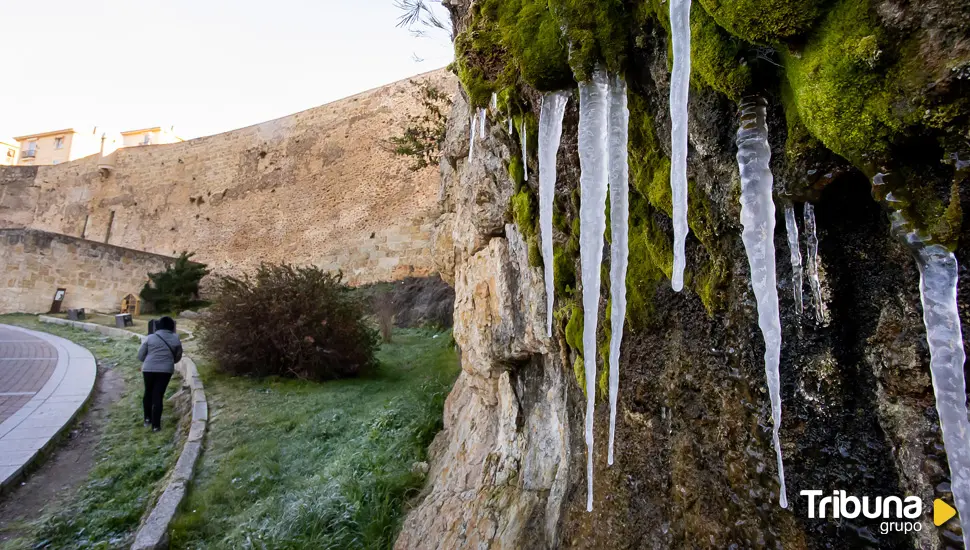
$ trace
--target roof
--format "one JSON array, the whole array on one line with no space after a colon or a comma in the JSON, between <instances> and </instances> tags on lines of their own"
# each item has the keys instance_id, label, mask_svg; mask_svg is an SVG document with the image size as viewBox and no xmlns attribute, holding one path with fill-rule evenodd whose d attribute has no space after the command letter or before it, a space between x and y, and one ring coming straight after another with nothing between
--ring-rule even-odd
<instances>
[{"instance_id":1,"label":"roof","mask_svg":"<svg viewBox=\"0 0 970 550\"><path fill-rule=\"evenodd\" d=\"M65 134L69 134L78 133L73 128L69 128L65 129L59 130L26 135L13 138L17 141L23 141L32 138L37 138L50 136L54 135Z\"/></svg>"},{"instance_id":2,"label":"roof","mask_svg":"<svg viewBox=\"0 0 970 550\"><path fill-rule=\"evenodd\" d=\"M134 130L122 131L120 135L129 135L142 133L149 132L157 132L162 131L162 127L151 127L149 128L140 129Z\"/></svg>"}]
</instances>

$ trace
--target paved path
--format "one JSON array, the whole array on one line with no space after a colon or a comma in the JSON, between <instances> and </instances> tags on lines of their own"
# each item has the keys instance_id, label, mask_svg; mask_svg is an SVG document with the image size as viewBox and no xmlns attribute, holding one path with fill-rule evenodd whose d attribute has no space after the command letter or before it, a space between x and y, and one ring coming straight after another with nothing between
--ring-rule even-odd
<instances>
[{"instance_id":1,"label":"paved path","mask_svg":"<svg viewBox=\"0 0 970 550\"><path fill-rule=\"evenodd\" d=\"M65 339L45 333L0 324L0 488L13 483L33 460L37 459L59 433L68 426L92 392L96 375L96 361L89 351Z\"/></svg>"}]
</instances>

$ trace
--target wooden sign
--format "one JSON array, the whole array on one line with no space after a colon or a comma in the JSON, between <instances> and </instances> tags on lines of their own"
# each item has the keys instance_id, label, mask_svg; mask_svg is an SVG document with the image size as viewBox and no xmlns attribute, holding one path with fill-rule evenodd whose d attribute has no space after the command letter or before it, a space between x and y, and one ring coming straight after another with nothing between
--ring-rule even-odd
<instances>
[{"instance_id":1,"label":"wooden sign","mask_svg":"<svg viewBox=\"0 0 970 550\"><path fill-rule=\"evenodd\" d=\"M55 293L49 313L60 313L61 306L64 300L66 292L66 288L58 288Z\"/></svg>"}]
</instances>

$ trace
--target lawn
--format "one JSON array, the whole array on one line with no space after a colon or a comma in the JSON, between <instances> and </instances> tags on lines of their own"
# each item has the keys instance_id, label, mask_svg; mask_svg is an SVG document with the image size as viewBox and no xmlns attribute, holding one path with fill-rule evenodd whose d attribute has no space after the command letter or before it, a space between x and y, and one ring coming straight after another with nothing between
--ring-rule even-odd
<instances>
[{"instance_id":1,"label":"lawn","mask_svg":"<svg viewBox=\"0 0 970 550\"><path fill-rule=\"evenodd\" d=\"M161 318L162 314L155 314L153 315L143 315L133 316L133 326L126 327L124 329L144 335L148 335L148 320ZM83 322L112 327L117 327L114 315L89 312L88 311ZM177 329L181 338L186 338L192 331L195 325L194 321L183 319L176 319ZM67 313L60 313L58 314L48 314L48 316L66 319Z\"/></svg>"},{"instance_id":2,"label":"lawn","mask_svg":"<svg viewBox=\"0 0 970 550\"><path fill-rule=\"evenodd\" d=\"M393 544L407 501L421 488L422 474L412 471L413 464L425 459L427 446L441 426L443 402L460 370L450 333L418 329L396 330L393 344L384 344L378 355L381 366L365 378L319 383L275 378L260 380L216 374L204 360L198 361L206 386L211 422L200 467L171 531L173 548L312 548L317 549L388 548Z\"/></svg>"},{"instance_id":3,"label":"lawn","mask_svg":"<svg viewBox=\"0 0 970 550\"><path fill-rule=\"evenodd\" d=\"M47 506L43 517L26 525L11 526L22 536L7 544L5 548L126 548L130 545L143 513L154 501L154 494L165 474L174 464L180 447L176 437L174 408L168 400L164 411L162 432L153 433L142 426L141 380L140 363L137 359L138 341L113 339L71 328L40 323L31 315L0 315L0 323L15 325L51 333L68 339L90 350L96 357L101 368L116 369L121 372L127 388L121 398L110 407L100 439L94 450L96 465L76 492ZM169 396L177 389L178 383L169 385Z\"/></svg>"}]
</instances>

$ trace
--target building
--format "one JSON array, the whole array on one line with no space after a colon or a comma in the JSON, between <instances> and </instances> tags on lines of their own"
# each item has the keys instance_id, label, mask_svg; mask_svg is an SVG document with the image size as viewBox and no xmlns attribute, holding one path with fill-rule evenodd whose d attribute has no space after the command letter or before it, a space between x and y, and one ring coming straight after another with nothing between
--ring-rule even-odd
<instances>
[{"instance_id":1,"label":"building","mask_svg":"<svg viewBox=\"0 0 970 550\"><path fill-rule=\"evenodd\" d=\"M167 144L185 141L174 133L174 126L169 128L155 127L121 132L122 140L121 147L129 147L149 145Z\"/></svg>"},{"instance_id":2,"label":"building","mask_svg":"<svg viewBox=\"0 0 970 550\"><path fill-rule=\"evenodd\" d=\"M18 142L20 151L18 165L54 165L99 153L101 148L101 136L96 126L90 131L77 131L72 128L22 136L13 138Z\"/></svg>"},{"instance_id":3,"label":"building","mask_svg":"<svg viewBox=\"0 0 970 550\"><path fill-rule=\"evenodd\" d=\"M0 138L0 166L8 166L17 165L19 150L19 145L15 139L6 139Z\"/></svg>"}]
</instances>

